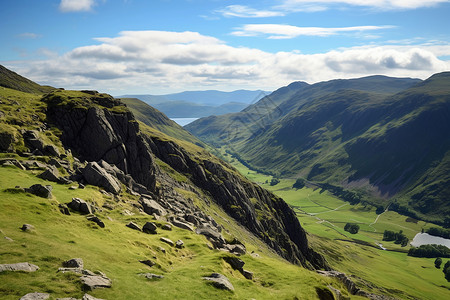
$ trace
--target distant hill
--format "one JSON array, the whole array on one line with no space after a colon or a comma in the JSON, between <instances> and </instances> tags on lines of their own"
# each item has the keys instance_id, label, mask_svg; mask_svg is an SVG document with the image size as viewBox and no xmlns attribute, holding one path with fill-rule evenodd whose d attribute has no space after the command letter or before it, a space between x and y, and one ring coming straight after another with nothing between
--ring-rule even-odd
<instances>
[{"instance_id":1,"label":"distant hill","mask_svg":"<svg viewBox=\"0 0 450 300\"><path fill-rule=\"evenodd\" d=\"M137 98L149 104L164 113L171 118L196 118L214 115L220 115L228 113L237 112L242 110L252 103L256 102L269 93L259 90L254 91L244 90L239 90L231 92L225 92L213 90L207 91L188 91L179 93L163 95L129 95L119 96L119 98Z\"/></svg>"},{"instance_id":2,"label":"distant hill","mask_svg":"<svg viewBox=\"0 0 450 300\"><path fill-rule=\"evenodd\" d=\"M278 94L286 88L277 91L240 113L200 119L186 126L188 130L209 143L226 147L255 168L273 173L283 177L301 177L313 182L329 184L358 192L362 197L378 205L389 205L404 213L430 220L441 221L450 214L450 97L450 73L440 73L425 81L393 78L379 76L348 80L335 80L308 86L299 85L296 92L291 90L280 102Z\"/></svg>"},{"instance_id":3,"label":"distant hill","mask_svg":"<svg viewBox=\"0 0 450 300\"><path fill-rule=\"evenodd\" d=\"M1 65L0 66L0 86L20 91L24 92L31 93L41 94L49 92L55 89L55 88L48 86L43 86L36 83L8 69Z\"/></svg>"},{"instance_id":4,"label":"distant hill","mask_svg":"<svg viewBox=\"0 0 450 300\"><path fill-rule=\"evenodd\" d=\"M127 106L133 113L136 119L144 123L152 128L154 128L169 136L182 140L187 141L200 146L204 146L203 142L202 142L197 138L184 129L179 125L170 119L164 114L146 103L136 98L121 98L120 100L127 105Z\"/></svg>"}]
</instances>

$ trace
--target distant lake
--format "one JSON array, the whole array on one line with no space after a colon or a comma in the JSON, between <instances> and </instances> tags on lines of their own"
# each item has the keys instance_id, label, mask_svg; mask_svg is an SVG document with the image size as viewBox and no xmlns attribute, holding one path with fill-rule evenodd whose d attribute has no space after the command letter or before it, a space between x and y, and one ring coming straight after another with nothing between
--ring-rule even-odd
<instances>
[{"instance_id":1,"label":"distant lake","mask_svg":"<svg viewBox=\"0 0 450 300\"><path fill-rule=\"evenodd\" d=\"M169 118L174 121L181 126L184 126L200 118Z\"/></svg>"},{"instance_id":2,"label":"distant lake","mask_svg":"<svg viewBox=\"0 0 450 300\"><path fill-rule=\"evenodd\" d=\"M410 244L415 247L418 247L422 245L432 244L436 244L443 245L449 248L450 248L450 239L446 239L439 237L433 236L426 233L418 233Z\"/></svg>"}]
</instances>

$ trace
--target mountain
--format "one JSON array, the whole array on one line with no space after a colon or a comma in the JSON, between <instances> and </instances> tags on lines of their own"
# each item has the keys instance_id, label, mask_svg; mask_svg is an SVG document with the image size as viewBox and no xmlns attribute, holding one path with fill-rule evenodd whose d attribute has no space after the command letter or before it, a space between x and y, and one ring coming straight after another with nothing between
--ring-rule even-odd
<instances>
[{"instance_id":1,"label":"mountain","mask_svg":"<svg viewBox=\"0 0 450 300\"><path fill-rule=\"evenodd\" d=\"M53 297L82 297L85 292L107 299L142 299L150 294L163 299L184 298L188 299L233 297L246 298L256 296L267 299L274 296L273 285L278 286L276 294L283 298L304 298L313 295L333 295L329 286L346 296L350 293L340 280L317 274L314 269L330 269L325 259L309 246L307 236L291 208L280 198L244 178L237 170L188 140L180 127L168 121L164 115L131 99L128 105L142 108L140 122L123 102L109 95L92 91L69 91L58 89L45 94L33 94L9 88L0 88L0 233L3 237L0 264L1 277L0 294L2 299L15 299L31 292L51 293ZM287 288L294 281L298 289ZM235 290L225 292L214 286ZM29 272L13 272L24 268ZM169 135L175 132L177 139Z\"/></svg>"},{"instance_id":2,"label":"mountain","mask_svg":"<svg viewBox=\"0 0 450 300\"><path fill-rule=\"evenodd\" d=\"M49 92L55 89L55 88L48 86L42 86L8 69L1 65L0 66L0 87L10 88L19 91L30 93L38 93L40 94Z\"/></svg>"},{"instance_id":3,"label":"mountain","mask_svg":"<svg viewBox=\"0 0 450 300\"><path fill-rule=\"evenodd\" d=\"M163 95L127 95L117 97L119 98L137 98L153 106L164 113L171 118L197 118L212 115L219 115L228 113L241 111L251 103L257 101L269 93L259 90L254 91L244 90L239 90L231 92L225 92L212 90L206 91L188 91L179 93Z\"/></svg>"},{"instance_id":4,"label":"mountain","mask_svg":"<svg viewBox=\"0 0 450 300\"><path fill-rule=\"evenodd\" d=\"M300 177L333 190L345 188L355 192L356 197L377 205L388 206L405 214L442 224L450 212L450 204L447 200L450 195L449 157L450 153L450 109L449 73L440 73L424 81L376 76L350 80L335 80L308 86L302 85L286 99L277 102L277 91L240 113L197 120L185 127L203 140L216 146L225 146L254 168L286 177ZM231 125L224 127L222 123L231 121Z\"/></svg>"}]
</instances>

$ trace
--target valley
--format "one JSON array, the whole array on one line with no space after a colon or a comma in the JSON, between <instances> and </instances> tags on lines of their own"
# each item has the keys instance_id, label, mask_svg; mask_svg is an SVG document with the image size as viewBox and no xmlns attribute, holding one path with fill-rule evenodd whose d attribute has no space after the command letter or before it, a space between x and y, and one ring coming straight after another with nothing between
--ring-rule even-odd
<instances>
[{"instance_id":1,"label":"valley","mask_svg":"<svg viewBox=\"0 0 450 300\"><path fill-rule=\"evenodd\" d=\"M302 225L308 233L308 237L314 247L325 256L332 267L347 274L352 276L356 283L366 288L372 284L377 287L382 287L381 291L375 288L370 292L377 293L387 293L396 298L407 299L446 299L450 292L450 284L444 278L441 270L434 267L434 258L417 258L406 255L410 246L403 247L393 242L383 241L383 231L388 230L397 232L401 230L412 241L415 235L420 232L437 225L422 221L418 221L389 210L381 214L376 214L376 208L368 204L361 204L353 205L338 198L319 188L307 187L296 189L292 187L296 180L291 179L280 179L280 183L270 186L272 176L262 174L249 169L222 149L221 156L239 170L243 175L284 199L294 210ZM350 234L344 230L344 226L348 221L359 225L361 230L356 234Z\"/></svg>"}]
</instances>

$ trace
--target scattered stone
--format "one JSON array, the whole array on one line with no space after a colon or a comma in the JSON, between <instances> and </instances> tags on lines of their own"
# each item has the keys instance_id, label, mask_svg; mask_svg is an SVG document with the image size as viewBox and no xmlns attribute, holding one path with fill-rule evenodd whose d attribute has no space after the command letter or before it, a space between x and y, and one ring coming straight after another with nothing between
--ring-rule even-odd
<instances>
[{"instance_id":1,"label":"scattered stone","mask_svg":"<svg viewBox=\"0 0 450 300\"><path fill-rule=\"evenodd\" d=\"M30 232L35 230L35 227L33 225L29 224L23 224L21 228L20 228L21 230L26 232Z\"/></svg>"},{"instance_id":2,"label":"scattered stone","mask_svg":"<svg viewBox=\"0 0 450 300\"><path fill-rule=\"evenodd\" d=\"M15 139L14 135L13 133L5 132L0 132L0 151L9 151L13 150L13 146Z\"/></svg>"},{"instance_id":3,"label":"scattered stone","mask_svg":"<svg viewBox=\"0 0 450 300\"><path fill-rule=\"evenodd\" d=\"M6 236L4 237L5 239L6 240L10 242L13 242L14 240Z\"/></svg>"},{"instance_id":4,"label":"scattered stone","mask_svg":"<svg viewBox=\"0 0 450 300\"><path fill-rule=\"evenodd\" d=\"M44 300L49 298L50 296L50 294L44 293L39 293L35 292L33 293L29 293L20 298L20 300Z\"/></svg>"},{"instance_id":5,"label":"scattered stone","mask_svg":"<svg viewBox=\"0 0 450 300\"><path fill-rule=\"evenodd\" d=\"M84 267L84 263L82 259L83 258L75 258L65 261L62 263L63 267L70 268L74 268L83 269Z\"/></svg>"},{"instance_id":6,"label":"scattered stone","mask_svg":"<svg viewBox=\"0 0 450 300\"><path fill-rule=\"evenodd\" d=\"M141 229L137 224L133 222L129 222L126 226L132 229L136 230L141 231Z\"/></svg>"},{"instance_id":7,"label":"scattered stone","mask_svg":"<svg viewBox=\"0 0 450 300\"><path fill-rule=\"evenodd\" d=\"M230 249L229 251L234 254L239 255L244 255L246 253L246 249L244 245L240 244L235 244L237 245L230 245L229 249Z\"/></svg>"},{"instance_id":8,"label":"scattered stone","mask_svg":"<svg viewBox=\"0 0 450 300\"><path fill-rule=\"evenodd\" d=\"M71 267L73 268L58 268L58 271L56 272L67 273L74 273L83 274L83 270L79 268L75 268Z\"/></svg>"},{"instance_id":9,"label":"scattered stone","mask_svg":"<svg viewBox=\"0 0 450 300\"><path fill-rule=\"evenodd\" d=\"M69 190L75 190L79 187L75 186L71 186L70 185Z\"/></svg>"},{"instance_id":10,"label":"scattered stone","mask_svg":"<svg viewBox=\"0 0 450 300\"><path fill-rule=\"evenodd\" d=\"M66 298L68 297L64 298L56 298L56 300L79 300L79 299L71 297Z\"/></svg>"},{"instance_id":11,"label":"scattered stone","mask_svg":"<svg viewBox=\"0 0 450 300\"><path fill-rule=\"evenodd\" d=\"M100 220L97 216L88 216L87 219L88 220L96 223L99 227L104 228L105 228L105 226L104 222Z\"/></svg>"},{"instance_id":12,"label":"scattered stone","mask_svg":"<svg viewBox=\"0 0 450 300\"><path fill-rule=\"evenodd\" d=\"M125 208L122 212L122 215L126 216L130 216L134 215L134 213L126 209Z\"/></svg>"},{"instance_id":13,"label":"scattered stone","mask_svg":"<svg viewBox=\"0 0 450 300\"><path fill-rule=\"evenodd\" d=\"M161 227L164 231L165 230L171 231L172 230L172 226L169 224L165 224Z\"/></svg>"},{"instance_id":14,"label":"scattered stone","mask_svg":"<svg viewBox=\"0 0 450 300\"><path fill-rule=\"evenodd\" d=\"M59 157L60 155L59 150L53 145L46 145L45 147L44 145L43 151L46 155Z\"/></svg>"},{"instance_id":15,"label":"scattered stone","mask_svg":"<svg viewBox=\"0 0 450 300\"><path fill-rule=\"evenodd\" d=\"M158 250L162 252L162 253L166 253L166 252L165 248L161 247L158 247Z\"/></svg>"},{"instance_id":16,"label":"scattered stone","mask_svg":"<svg viewBox=\"0 0 450 300\"><path fill-rule=\"evenodd\" d=\"M239 271L243 272L243 267L245 264L245 262L240 259L236 257L224 257L223 259L228 263L229 263L232 268Z\"/></svg>"},{"instance_id":17,"label":"scattered stone","mask_svg":"<svg viewBox=\"0 0 450 300\"><path fill-rule=\"evenodd\" d=\"M101 276L97 275L93 276L88 275L84 275L80 277L80 279L83 285L83 289L86 290L93 290L97 288L110 288L112 284L111 280L105 276Z\"/></svg>"},{"instance_id":18,"label":"scattered stone","mask_svg":"<svg viewBox=\"0 0 450 300\"><path fill-rule=\"evenodd\" d=\"M174 246L174 242L171 240L167 238L163 237L161 237L160 240L165 243L169 244L170 246Z\"/></svg>"},{"instance_id":19,"label":"scattered stone","mask_svg":"<svg viewBox=\"0 0 450 300\"><path fill-rule=\"evenodd\" d=\"M253 272L251 272L247 270L244 269L242 273L245 278L251 280L253 279Z\"/></svg>"},{"instance_id":20,"label":"scattered stone","mask_svg":"<svg viewBox=\"0 0 450 300\"><path fill-rule=\"evenodd\" d=\"M24 263L4 264L0 264L0 272L9 271L15 271L34 272L40 269L39 268L39 267L33 264L27 263L29 262L24 262Z\"/></svg>"},{"instance_id":21,"label":"scattered stone","mask_svg":"<svg viewBox=\"0 0 450 300\"><path fill-rule=\"evenodd\" d=\"M56 182L60 182L60 177L58 169L54 166L48 166L45 171L37 176L38 177L45 180Z\"/></svg>"},{"instance_id":22,"label":"scattered stone","mask_svg":"<svg viewBox=\"0 0 450 300\"><path fill-rule=\"evenodd\" d=\"M151 273L147 273L143 274L140 274L140 275L145 277L149 280L159 279L163 279L164 277L164 276Z\"/></svg>"},{"instance_id":23,"label":"scattered stone","mask_svg":"<svg viewBox=\"0 0 450 300\"><path fill-rule=\"evenodd\" d=\"M233 286L230 282L227 277L221 274L217 273L213 273L208 277L203 277L203 279L208 281L215 287L221 289L232 291L234 291L234 287Z\"/></svg>"},{"instance_id":24,"label":"scattered stone","mask_svg":"<svg viewBox=\"0 0 450 300\"><path fill-rule=\"evenodd\" d=\"M172 220L172 223L173 225L182 229L185 229L190 231L194 231L193 226L185 222L180 221L176 220Z\"/></svg>"},{"instance_id":25,"label":"scattered stone","mask_svg":"<svg viewBox=\"0 0 450 300\"><path fill-rule=\"evenodd\" d=\"M223 246L226 242L222 235L209 226L201 225L196 229L196 233L199 234L206 236L213 244L215 248L222 248Z\"/></svg>"},{"instance_id":26,"label":"scattered stone","mask_svg":"<svg viewBox=\"0 0 450 300\"><path fill-rule=\"evenodd\" d=\"M180 249L184 248L184 242L181 240L177 240L175 245L176 247L176 248Z\"/></svg>"},{"instance_id":27,"label":"scattered stone","mask_svg":"<svg viewBox=\"0 0 450 300\"><path fill-rule=\"evenodd\" d=\"M145 222L147 223L143 226L142 231L146 233L155 234L156 234L157 227L154 223L150 222Z\"/></svg>"},{"instance_id":28,"label":"scattered stone","mask_svg":"<svg viewBox=\"0 0 450 300\"><path fill-rule=\"evenodd\" d=\"M254 258L260 258L260 255L257 253L256 252L252 252L250 255Z\"/></svg>"},{"instance_id":29,"label":"scattered stone","mask_svg":"<svg viewBox=\"0 0 450 300\"><path fill-rule=\"evenodd\" d=\"M51 185L46 185L37 184L33 185L29 188L25 189L25 191L40 197L45 198L51 198L52 196L51 192L53 188L52 187Z\"/></svg>"},{"instance_id":30,"label":"scattered stone","mask_svg":"<svg viewBox=\"0 0 450 300\"><path fill-rule=\"evenodd\" d=\"M67 205L68 204L59 204L58 207L61 213L65 215L70 215L70 211Z\"/></svg>"},{"instance_id":31,"label":"scattered stone","mask_svg":"<svg viewBox=\"0 0 450 300\"><path fill-rule=\"evenodd\" d=\"M92 209L90 204L89 204L85 201L79 198L72 198L72 201L66 205L68 206L68 207L83 214L92 214Z\"/></svg>"},{"instance_id":32,"label":"scattered stone","mask_svg":"<svg viewBox=\"0 0 450 300\"><path fill-rule=\"evenodd\" d=\"M81 300L102 300L104 299L96 298L86 293Z\"/></svg>"},{"instance_id":33,"label":"scattered stone","mask_svg":"<svg viewBox=\"0 0 450 300\"><path fill-rule=\"evenodd\" d=\"M155 214L159 216L163 216L167 215L167 211L159 204L154 200L149 198L143 197L141 197L140 202L142 205L145 213L149 214L150 215Z\"/></svg>"},{"instance_id":34,"label":"scattered stone","mask_svg":"<svg viewBox=\"0 0 450 300\"><path fill-rule=\"evenodd\" d=\"M144 264L150 267L154 266L156 263L150 260L140 260L139 262Z\"/></svg>"}]
</instances>

